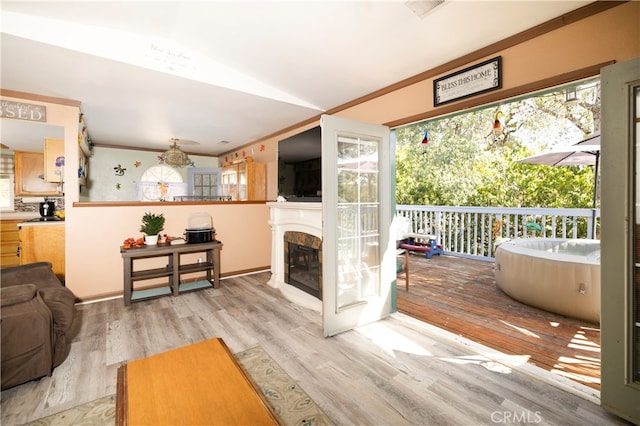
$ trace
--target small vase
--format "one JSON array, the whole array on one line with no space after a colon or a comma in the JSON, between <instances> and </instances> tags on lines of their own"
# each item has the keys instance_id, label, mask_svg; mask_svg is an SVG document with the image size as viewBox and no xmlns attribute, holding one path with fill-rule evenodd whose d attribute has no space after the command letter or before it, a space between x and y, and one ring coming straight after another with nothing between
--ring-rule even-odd
<instances>
[{"instance_id":1,"label":"small vase","mask_svg":"<svg viewBox=\"0 0 640 426\"><path fill-rule=\"evenodd\" d=\"M148 245L157 245L158 239L158 235L145 235L145 243Z\"/></svg>"}]
</instances>

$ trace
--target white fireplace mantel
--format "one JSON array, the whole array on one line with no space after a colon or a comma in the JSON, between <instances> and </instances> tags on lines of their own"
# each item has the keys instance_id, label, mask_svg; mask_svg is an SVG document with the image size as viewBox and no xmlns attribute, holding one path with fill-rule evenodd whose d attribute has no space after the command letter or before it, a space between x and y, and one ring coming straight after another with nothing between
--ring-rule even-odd
<instances>
[{"instance_id":1,"label":"white fireplace mantel","mask_svg":"<svg viewBox=\"0 0 640 426\"><path fill-rule=\"evenodd\" d=\"M270 202L266 204L270 209L270 224L272 231L271 278L268 284L274 288L278 288L286 298L302 306L322 312L322 301L311 295L299 289L284 282L285 273L284 268L284 233L288 231L294 231L306 233L322 239L322 203L310 202Z\"/></svg>"}]
</instances>

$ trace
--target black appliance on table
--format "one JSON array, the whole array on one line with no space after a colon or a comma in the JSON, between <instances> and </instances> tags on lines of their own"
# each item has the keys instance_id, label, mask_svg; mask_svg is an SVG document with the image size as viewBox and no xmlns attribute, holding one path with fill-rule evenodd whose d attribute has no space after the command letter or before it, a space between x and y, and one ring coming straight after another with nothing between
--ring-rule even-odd
<instances>
[{"instance_id":1,"label":"black appliance on table","mask_svg":"<svg viewBox=\"0 0 640 426\"><path fill-rule=\"evenodd\" d=\"M188 216L188 226L185 230L184 236L187 244L196 243L201 243L215 241L216 232L213 226L211 215L207 213L194 213Z\"/></svg>"}]
</instances>

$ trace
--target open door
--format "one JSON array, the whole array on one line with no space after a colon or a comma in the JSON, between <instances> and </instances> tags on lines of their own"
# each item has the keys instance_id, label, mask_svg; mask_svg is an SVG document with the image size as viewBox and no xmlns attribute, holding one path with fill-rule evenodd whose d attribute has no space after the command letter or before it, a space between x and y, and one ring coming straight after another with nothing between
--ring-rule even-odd
<instances>
[{"instance_id":1,"label":"open door","mask_svg":"<svg viewBox=\"0 0 640 426\"><path fill-rule=\"evenodd\" d=\"M602 157L602 174L601 309L601 403L604 408L636 424L640 424L640 57L633 60L603 68L601 73L602 95L602 130L601 135Z\"/></svg>"},{"instance_id":2,"label":"open door","mask_svg":"<svg viewBox=\"0 0 640 426\"><path fill-rule=\"evenodd\" d=\"M389 131L388 127L358 122L333 116L323 115L321 120L322 134L323 260L323 331L325 336L330 336L388 316L391 310L392 284L395 278L395 247L389 239L389 230L391 223L391 165Z\"/></svg>"}]
</instances>

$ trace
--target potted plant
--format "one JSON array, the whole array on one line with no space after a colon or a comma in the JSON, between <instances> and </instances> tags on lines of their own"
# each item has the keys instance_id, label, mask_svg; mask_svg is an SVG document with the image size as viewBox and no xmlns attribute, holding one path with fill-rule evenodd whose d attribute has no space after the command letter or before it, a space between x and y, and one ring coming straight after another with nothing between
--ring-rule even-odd
<instances>
[{"instance_id":1,"label":"potted plant","mask_svg":"<svg viewBox=\"0 0 640 426\"><path fill-rule=\"evenodd\" d=\"M158 214L148 212L143 215L140 230L142 232L146 235L145 242L150 245L154 245L157 244L158 235L164 228L165 219L162 213Z\"/></svg>"}]
</instances>

